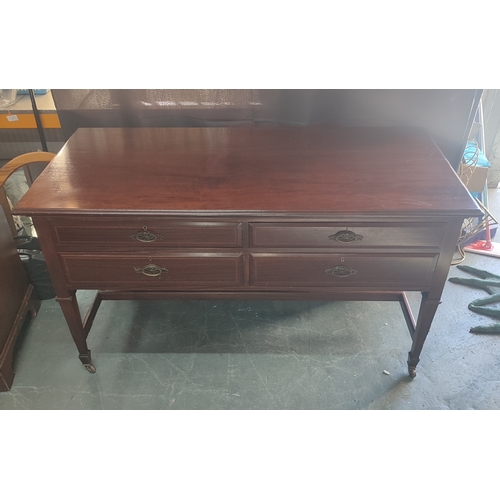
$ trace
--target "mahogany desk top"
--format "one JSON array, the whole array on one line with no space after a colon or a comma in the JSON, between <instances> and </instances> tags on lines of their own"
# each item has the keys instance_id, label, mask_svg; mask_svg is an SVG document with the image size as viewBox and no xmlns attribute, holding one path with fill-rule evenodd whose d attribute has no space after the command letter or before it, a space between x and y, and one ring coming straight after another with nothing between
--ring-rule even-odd
<instances>
[{"instance_id":1,"label":"mahogany desk top","mask_svg":"<svg viewBox=\"0 0 500 500\"><path fill-rule=\"evenodd\" d=\"M477 207L434 142L422 130L399 128L243 128L130 128L80 129L74 134L16 208L18 213L31 214L90 212L218 212L273 213L406 214L427 215L447 213L468 216L477 214Z\"/></svg>"}]
</instances>

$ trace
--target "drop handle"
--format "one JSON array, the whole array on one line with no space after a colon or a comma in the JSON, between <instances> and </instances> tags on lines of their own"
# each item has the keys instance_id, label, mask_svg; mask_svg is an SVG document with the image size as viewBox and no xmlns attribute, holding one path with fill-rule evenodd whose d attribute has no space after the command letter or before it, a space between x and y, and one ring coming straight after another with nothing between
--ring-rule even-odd
<instances>
[{"instance_id":1,"label":"drop handle","mask_svg":"<svg viewBox=\"0 0 500 500\"><path fill-rule=\"evenodd\" d=\"M148 230L147 226L144 226L142 231L136 233L130 236L130 238L140 242L148 243L163 239L163 236L159 234L152 231Z\"/></svg>"},{"instance_id":2,"label":"drop handle","mask_svg":"<svg viewBox=\"0 0 500 500\"><path fill-rule=\"evenodd\" d=\"M141 268L138 268L134 267L134 270L139 274L141 274L150 277L156 277L160 276L163 272L168 272L168 269L162 267L155 264L149 264Z\"/></svg>"},{"instance_id":3,"label":"drop handle","mask_svg":"<svg viewBox=\"0 0 500 500\"><path fill-rule=\"evenodd\" d=\"M344 278L352 275L357 274L357 271L346 266L342 265L338 266L336 266L330 269L325 270L325 273L328 273L334 275L334 276Z\"/></svg>"},{"instance_id":4,"label":"drop handle","mask_svg":"<svg viewBox=\"0 0 500 500\"><path fill-rule=\"evenodd\" d=\"M347 230L341 230L334 234L329 236L328 239L342 243L347 244L362 240L363 236L352 231L345 229Z\"/></svg>"}]
</instances>

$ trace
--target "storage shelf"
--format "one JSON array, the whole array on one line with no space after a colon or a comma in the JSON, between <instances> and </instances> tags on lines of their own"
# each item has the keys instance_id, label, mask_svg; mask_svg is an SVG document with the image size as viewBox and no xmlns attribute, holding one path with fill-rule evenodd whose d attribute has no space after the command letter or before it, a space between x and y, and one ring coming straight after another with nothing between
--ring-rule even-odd
<instances>
[{"instance_id":1,"label":"storage shelf","mask_svg":"<svg viewBox=\"0 0 500 500\"><path fill-rule=\"evenodd\" d=\"M31 100L29 95L18 95L15 101L11 106L4 108L0 108L0 129L37 129L36 122L32 109ZM52 96L50 91L44 95L35 95L36 104L41 116L42 124L44 128L61 128L59 119Z\"/></svg>"}]
</instances>

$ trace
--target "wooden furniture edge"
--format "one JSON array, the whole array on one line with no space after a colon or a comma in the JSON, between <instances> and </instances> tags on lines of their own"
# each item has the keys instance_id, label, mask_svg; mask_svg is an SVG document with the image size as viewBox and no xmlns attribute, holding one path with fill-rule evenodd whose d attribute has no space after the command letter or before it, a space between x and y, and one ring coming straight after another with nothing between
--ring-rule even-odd
<instances>
[{"instance_id":1,"label":"wooden furniture edge","mask_svg":"<svg viewBox=\"0 0 500 500\"><path fill-rule=\"evenodd\" d=\"M33 285L30 284L28 287L11 330L8 337L3 350L0 354L0 392L4 392L10 390L14 379L13 358L14 349L16 341L21 331L25 319L28 314L33 318L37 315L40 307L40 302L35 293Z\"/></svg>"}]
</instances>

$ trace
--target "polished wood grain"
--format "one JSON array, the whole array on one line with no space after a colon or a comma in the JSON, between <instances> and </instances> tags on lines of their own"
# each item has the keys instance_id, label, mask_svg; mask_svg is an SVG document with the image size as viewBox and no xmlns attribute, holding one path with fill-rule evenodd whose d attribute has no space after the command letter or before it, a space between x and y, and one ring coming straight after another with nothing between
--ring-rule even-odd
<instances>
[{"instance_id":1,"label":"polished wood grain","mask_svg":"<svg viewBox=\"0 0 500 500\"><path fill-rule=\"evenodd\" d=\"M72 136L16 208L16 213L32 215L65 318L83 363L89 370L93 368L87 337L101 300L138 299L393 300L400 302L413 341L407 360L412 377L442 293L464 217L475 217L482 213L437 147L422 130L398 128L235 128L109 129L80 129ZM81 318L75 293L79 288L100 290L84 322ZM416 317L411 312L403 290L422 291L421 309Z\"/></svg>"},{"instance_id":2,"label":"polished wood grain","mask_svg":"<svg viewBox=\"0 0 500 500\"><path fill-rule=\"evenodd\" d=\"M424 290L430 287L434 270L437 263L437 255L431 255L393 254L389 255L351 254L328 254L280 253L276 254L268 253L257 254L252 252L250 262L251 285L265 287L306 286L339 287L358 287L367 290Z\"/></svg>"},{"instance_id":3,"label":"polished wood grain","mask_svg":"<svg viewBox=\"0 0 500 500\"><path fill-rule=\"evenodd\" d=\"M243 234L242 223L233 221L195 220L167 220L163 217L134 217L120 218L100 217L97 221L92 218L78 217L59 217L49 220L53 240L59 248L65 248L71 246L82 249L82 245L89 245L93 249L103 246L108 249L113 245L118 250L137 248L149 249L159 247L241 247Z\"/></svg>"},{"instance_id":4,"label":"polished wood grain","mask_svg":"<svg viewBox=\"0 0 500 500\"><path fill-rule=\"evenodd\" d=\"M289 128L269 129L233 128L79 129L37 180L37 190L29 192L16 208L19 214L124 212L130 213L157 212L242 212L255 214L270 213L364 214L371 213L425 214L452 213L467 216L477 213L475 204L444 157L426 133L417 129L375 127L371 128Z\"/></svg>"},{"instance_id":5,"label":"polished wood grain","mask_svg":"<svg viewBox=\"0 0 500 500\"><path fill-rule=\"evenodd\" d=\"M352 224L348 226L336 224L288 223L276 223L250 224L250 246L255 247L286 247L297 248L301 247L320 248L328 248L334 250L349 250L355 248L366 248L381 247L385 248L396 247L429 246L440 247L444 233L444 223L413 223L407 222L403 224Z\"/></svg>"},{"instance_id":6,"label":"polished wood grain","mask_svg":"<svg viewBox=\"0 0 500 500\"><path fill-rule=\"evenodd\" d=\"M243 284L243 254L213 253L168 253L150 252L146 254L104 254L94 253L90 255L75 252L68 254L64 253L60 254L68 286L78 288L117 288L124 287L128 289L168 289L177 287L190 288L214 288L239 286ZM158 271L148 271L148 266L155 266Z\"/></svg>"}]
</instances>

